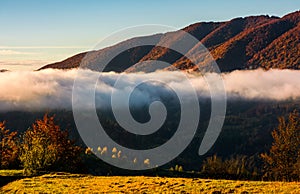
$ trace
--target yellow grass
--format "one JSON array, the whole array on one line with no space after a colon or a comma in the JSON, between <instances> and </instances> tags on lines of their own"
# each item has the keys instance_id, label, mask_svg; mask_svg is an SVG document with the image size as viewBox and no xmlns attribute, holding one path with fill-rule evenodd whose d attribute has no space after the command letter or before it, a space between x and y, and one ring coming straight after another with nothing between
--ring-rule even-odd
<instances>
[{"instance_id":1,"label":"yellow grass","mask_svg":"<svg viewBox=\"0 0 300 194\"><path fill-rule=\"evenodd\" d=\"M61 173L54 173L37 177L27 178L12 182L0 189L0 193L122 193L200 193L296 193L294 194L300 193L300 183L292 182L293 183L277 182L242 181L220 180L215 180L195 178L172 178L133 176L129 177L111 176L108 177L104 176L92 176L75 174Z\"/></svg>"},{"instance_id":2,"label":"yellow grass","mask_svg":"<svg viewBox=\"0 0 300 194\"><path fill-rule=\"evenodd\" d=\"M22 176L23 174L23 170L0 170L0 176Z\"/></svg>"}]
</instances>

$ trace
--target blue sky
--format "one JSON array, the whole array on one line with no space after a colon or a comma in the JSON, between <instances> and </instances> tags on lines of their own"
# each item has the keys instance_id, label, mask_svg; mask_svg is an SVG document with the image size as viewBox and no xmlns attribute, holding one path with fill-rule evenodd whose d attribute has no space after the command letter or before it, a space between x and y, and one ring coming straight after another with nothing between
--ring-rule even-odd
<instances>
[{"instance_id":1,"label":"blue sky","mask_svg":"<svg viewBox=\"0 0 300 194\"><path fill-rule=\"evenodd\" d=\"M116 31L131 26L147 24L161 24L180 28L199 21L223 21L242 16L267 14L270 15L282 16L286 14L300 9L300 1L292 0L282 1L284 0L254 0L250 1L234 0L221 1L212 0L208 1L192 0L188 1L170 0L159 1L157 0L145 1L130 0L126 1L117 0L105 1L53 0L49 1L29 0L24 1L10 0L0 0L0 22L1 26L0 35L0 69L6 68L11 69L33 69L45 63L61 60L74 54L92 48L98 41Z\"/></svg>"}]
</instances>

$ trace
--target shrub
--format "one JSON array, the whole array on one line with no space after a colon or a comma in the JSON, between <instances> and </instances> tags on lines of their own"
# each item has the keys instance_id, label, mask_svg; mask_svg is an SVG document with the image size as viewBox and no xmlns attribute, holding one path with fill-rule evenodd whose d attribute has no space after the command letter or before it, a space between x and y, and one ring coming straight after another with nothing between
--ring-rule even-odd
<instances>
[{"instance_id":1,"label":"shrub","mask_svg":"<svg viewBox=\"0 0 300 194\"><path fill-rule=\"evenodd\" d=\"M169 169L172 171L184 172L182 171L184 171L182 166L178 165L175 165L174 169L173 167Z\"/></svg>"},{"instance_id":2,"label":"shrub","mask_svg":"<svg viewBox=\"0 0 300 194\"><path fill-rule=\"evenodd\" d=\"M82 151L80 147L75 145L75 142L68 138L68 132L60 130L59 126L55 124L54 120L54 116L49 117L46 113L42 120L36 120L32 127L32 129L28 129L23 136L23 139L21 147L21 151L20 160L23 165L25 174L31 175L36 173L39 171L75 171L79 166L81 162L80 155Z\"/></svg>"},{"instance_id":3,"label":"shrub","mask_svg":"<svg viewBox=\"0 0 300 194\"><path fill-rule=\"evenodd\" d=\"M205 159L202 165L202 173L205 173L211 175L221 174L225 174L226 169L225 164L220 157L217 157L217 155L214 155Z\"/></svg>"},{"instance_id":4,"label":"shrub","mask_svg":"<svg viewBox=\"0 0 300 194\"><path fill-rule=\"evenodd\" d=\"M205 159L202 165L202 169L201 173L202 173L215 178L235 178L233 179L241 178L245 178L250 176L249 172L246 168L246 156L240 156L232 157L228 159L224 160L216 155L215 155Z\"/></svg>"}]
</instances>

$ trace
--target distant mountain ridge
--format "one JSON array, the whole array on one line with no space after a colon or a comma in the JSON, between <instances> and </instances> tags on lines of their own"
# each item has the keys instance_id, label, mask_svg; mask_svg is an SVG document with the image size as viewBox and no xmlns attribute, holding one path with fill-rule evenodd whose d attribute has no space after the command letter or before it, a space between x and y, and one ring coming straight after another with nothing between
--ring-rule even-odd
<instances>
[{"instance_id":1,"label":"distant mountain ridge","mask_svg":"<svg viewBox=\"0 0 300 194\"><path fill-rule=\"evenodd\" d=\"M188 53L191 53L203 44L210 52L222 72L227 72L239 69L252 69L261 68L268 69L272 68L287 69L300 69L300 11L296 11L281 18L272 16L253 16L242 18L236 18L226 22L201 22L190 25L182 29L196 38L201 42L189 48ZM193 64L189 59L170 49L158 46L153 46L133 47L142 41L152 40L159 45L164 42L164 45L176 45L183 36L177 31L167 33L129 39L110 47L95 51L86 52L78 54L63 61L47 65L38 70L49 68L64 69L78 68L80 64L84 67L95 70L123 72L142 71L147 68L147 64L137 63L152 60L159 60L164 61L181 70L195 70L198 64ZM98 62L127 46L132 46L133 48L127 50L116 57L104 68ZM88 53L88 60L84 60L84 64L81 64L83 57Z\"/></svg>"}]
</instances>

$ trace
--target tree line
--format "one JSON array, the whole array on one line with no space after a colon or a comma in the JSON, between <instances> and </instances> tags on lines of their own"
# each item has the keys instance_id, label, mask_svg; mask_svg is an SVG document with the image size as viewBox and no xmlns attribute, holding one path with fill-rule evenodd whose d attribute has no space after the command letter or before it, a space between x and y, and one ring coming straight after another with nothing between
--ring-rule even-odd
<instances>
[{"instance_id":1,"label":"tree line","mask_svg":"<svg viewBox=\"0 0 300 194\"><path fill-rule=\"evenodd\" d=\"M82 172L90 172L88 166L101 162L93 153L90 149L77 145L75 141L70 138L67 130L63 130L55 122L55 117L45 114L43 118L35 121L30 128L23 133L12 132L5 127L5 122L0 122L0 168L4 169L23 168L26 175L35 175L42 172L57 171ZM255 167L253 171L248 170L249 162L247 156L238 156L224 159L215 155L206 158L201 164L201 170L197 174L215 178L226 178L230 177L243 178L260 177L260 179L269 180L300 181L300 119L298 111L294 111L286 118L282 117L278 118L279 123L277 128L272 131L273 142L268 152L259 154L262 161L262 166ZM108 174L113 174L110 166L102 163L99 170ZM180 172L184 171L184 167L180 166ZM170 173L175 172L174 168L171 168ZM159 173L159 169L154 171Z\"/></svg>"}]
</instances>

